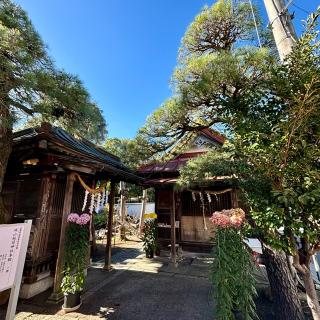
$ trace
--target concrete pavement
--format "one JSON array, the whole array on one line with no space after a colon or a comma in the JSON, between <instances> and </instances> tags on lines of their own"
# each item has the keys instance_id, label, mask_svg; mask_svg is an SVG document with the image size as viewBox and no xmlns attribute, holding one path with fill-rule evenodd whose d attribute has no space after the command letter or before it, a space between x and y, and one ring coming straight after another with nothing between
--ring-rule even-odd
<instances>
[{"instance_id":1,"label":"concrete pavement","mask_svg":"<svg viewBox=\"0 0 320 320\"><path fill-rule=\"evenodd\" d=\"M47 304L45 294L30 301L26 301L19 304L16 319L23 320L73 320L77 319L94 320L100 319L117 320L146 320L150 319L159 320L198 320L214 319L214 307L210 295L211 287L208 280L208 265L211 259L206 256L200 256L186 255L177 268L173 267L166 254L151 260L145 258L141 248L141 243L131 244L127 247L117 251L112 257L112 264L113 270L109 272L102 269L103 261L93 263L88 272L86 289L83 295L83 304L77 312L65 314L61 311L61 306Z\"/></svg>"}]
</instances>

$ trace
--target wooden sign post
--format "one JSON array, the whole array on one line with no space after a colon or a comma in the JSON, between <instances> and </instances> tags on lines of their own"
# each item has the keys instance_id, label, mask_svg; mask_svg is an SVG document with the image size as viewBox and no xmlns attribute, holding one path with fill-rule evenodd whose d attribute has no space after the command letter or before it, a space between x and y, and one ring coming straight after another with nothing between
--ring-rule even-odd
<instances>
[{"instance_id":1,"label":"wooden sign post","mask_svg":"<svg viewBox=\"0 0 320 320\"><path fill-rule=\"evenodd\" d=\"M23 270L25 262L28 245L32 222L32 220L28 220L24 223L16 224L6 224L0 225L0 235L1 239L0 248L0 292L11 288L11 291L5 320L13 320L15 316L18 299L22 278Z\"/></svg>"}]
</instances>

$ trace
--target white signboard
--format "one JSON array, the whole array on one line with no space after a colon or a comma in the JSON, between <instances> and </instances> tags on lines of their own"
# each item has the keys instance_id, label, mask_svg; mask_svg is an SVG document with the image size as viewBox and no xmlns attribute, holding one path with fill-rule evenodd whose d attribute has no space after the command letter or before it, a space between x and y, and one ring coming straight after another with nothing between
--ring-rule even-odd
<instances>
[{"instance_id":1,"label":"white signboard","mask_svg":"<svg viewBox=\"0 0 320 320\"><path fill-rule=\"evenodd\" d=\"M126 214L130 216L138 218L140 217L142 203L141 205L141 201L140 203L126 203ZM151 202L147 202L146 205L145 212L155 212L155 203ZM115 206L115 210L120 210L120 205L116 204Z\"/></svg>"},{"instance_id":2,"label":"white signboard","mask_svg":"<svg viewBox=\"0 0 320 320\"><path fill-rule=\"evenodd\" d=\"M22 237L24 230L24 224L19 224L15 225L0 225L0 236L1 240L0 245L0 291L3 291L13 286L19 258L19 254L21 247Z\"/></svg>"},{"instance_id":3,"label":"white signboard","mask_svg":"<svg viewBox=\"0 0 320 320\"><path fill-rule=\"evenodd\" d=\"M32 220L29 220L24 223L18 224L4 224L0 225L0 292L10 288L11 288L10 298L7 310L6 320L12 320L14 319L21 283L23 270L25 261L28 244L32 222Z\"/></svg>"}]
</instances>

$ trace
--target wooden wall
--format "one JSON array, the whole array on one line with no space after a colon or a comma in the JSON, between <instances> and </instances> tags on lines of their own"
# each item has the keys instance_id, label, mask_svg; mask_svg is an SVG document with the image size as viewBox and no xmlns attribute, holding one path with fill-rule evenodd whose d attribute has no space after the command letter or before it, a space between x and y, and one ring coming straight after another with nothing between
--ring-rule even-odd
<instances>
[{"instance_id":1,"label":"wooden wall","mask_svg":"<svg viewBox=\"0 0 320 320\"><path fill-rule=\"evenodd\" d=\"M48 238L46 248L46 254L51 254L56 255L58 250L59 244L60 234L61 222L63 210L63 205L65 193L66 179L65 175L56 176L54 188L52 193L52 197L50 215L50 221L47 232L48 232Z\"/></svg>"},{"instance_id":2,"label":"wooden wall","mask_svg":"<svg viewBox=\"0 0 320 320\"><path fill-rule=\"evenodd\" d=\"M203 210L202 206L204 205L204 210L205 216L210 217L214 211L220 211L224 209L230 209L232 206L232 199L231 192L220 194L210 196L211 200L210 203L207 196L204 192L203 195L204 202L202 205L199 195L196 195L196 201L193 201L192 197L192 193L189 191L184 191L181 193L182 213L183 216L203 216Z\"/></svg>"},{"instance_id":3,"label":"wooden wall","mask_svg":"<svg viewBox=\"0 0 320 320\"><path fill-rule=\"evenodd\" d=\"M169 244L171 237L171 222L170 218L172 213L172 191L173 193L171 186L166 188L156 189L155 192L155 210L158 216L158 238L159 242L165 245ZM176 238L177 242L180 240L180 235L179 228L177 228ZM176 212L176 220L179 221L178 212Z\"/></svg>"},{"instance_id":4,"label":"wooden wall","mask_svg":"<svg viewBox=\"0 0 320 320\"><path fill-rule=\"evenodd\" d=\"M12 222L22 222L26 219L30 219L34 220L37 216L38 207L39 203L39 195L41 191L41 176L37 175L36 176L30 175L31 176L21 177L15 181L16 185L16 191L13 203L6 208L12 209ZM7 182L5 185L8 186Z\"/></svg>"},{"instance_id":5,"label":"wooden wall","mask_svg":"<svg viewBox=\"0 0 320 320\"><path fill-rule=\"evenodd\" d=\"M229 192L216 195L211 195L211 203L204 192L204 202L202 203L198 194L196 197L196 201L193 201L191 191L183 191L181 192L176 192L175 195L176 214L175 218L179 227L176 230L176 239L177 243L190 242L207 244L214 235L213 227L209 220L213 212L232 208L234 203L234 197L233 192ZM164 246L170 243L171 231L170 216L172 212L172 186L167 186L165 187L155 189L155 196L156 212L158 215L158 242ZM213 189L209 191L214 191Z\"/></svg>"},{"instance_id":6,"label":"wooden wall","mask_svg":"<svg viewBox=\"0 0 320 320\"><path fill-rule=\"evenodd\" d=\"M18 184L16 180L14 181L7 181L5 180L3 187L2 193L4 201L4 204L6 208L7 212L6 217L6 222L11 223L13 218L15 206L15 202L17 191L17 186Z\"/></svg>"}]
</instances>

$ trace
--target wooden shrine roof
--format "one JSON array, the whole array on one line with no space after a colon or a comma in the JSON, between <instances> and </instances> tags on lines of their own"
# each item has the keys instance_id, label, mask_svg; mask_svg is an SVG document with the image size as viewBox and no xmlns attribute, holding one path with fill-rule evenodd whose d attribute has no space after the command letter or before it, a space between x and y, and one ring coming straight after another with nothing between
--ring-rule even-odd
<instances>
[{"instance_id":1,"label":"wooden shrine roof","mask_svg":"<svg viewBox=\"0 0 320 320\"><path fill-rule=\"evenodd\" d=\"M46 122L41 125L42 126L30 128L13 133L13 153L19 153L19 149L24 152L28 149L34 148L38 150L45 149L45 151L54 157L68 161L75 164L84 165L88 167L93 168L98 172L105 172L112 177L116 177L116 179L135 183L141 183L143 179L123 164L119 158L100 147L83 138L77 138L67 132L61 128L52 126ZM44 141L45 145L44 147L39 147L41 141Z\"/></svg>"},{"instance_id":2,"label":"wooden shrine roof","mask_svg":"<svg viewBox=\"0 0 320 320\"><path fill-rule=\"evenodd\" d=\"M166 176L170 176L171 178L179 174L180 169L185 166L188 161L189 160L207 152L208 152L209 148L204 146L201 146L196 149L192 148L179 154L172 159L165 162L157 162L148 164L140 167L138 171L141 175L145 176L147 180L158 178L159 174L166 174ZM200 131L199 134L207 138L215 144L215 145L222 146L227 139L222 135L209 128Z\"/></svg>"},{"instance_id":3,"label":"wooden shrine roof","mask_svg":"<svg viewBox=\"0 0 320 320\"><path fill-rule=\"evenodd\" d=\"M161 173L178 173L181 168L186 164L188 160L197 156L204 153L204 151L200 151L198 152L193 152L187 153L187 152L179 155L173 159L162 163L154 163L142 166L138 171L140 174Z\"/></svg>"}]
</instances>

